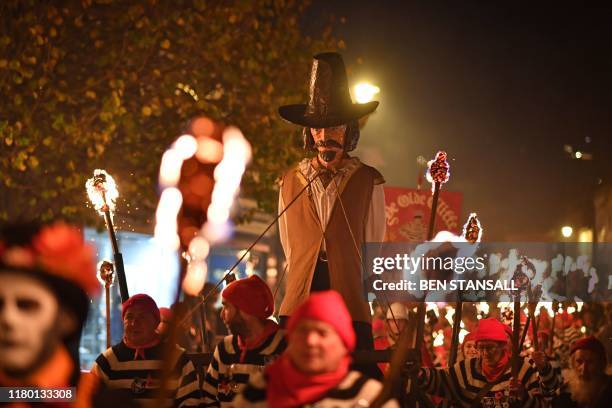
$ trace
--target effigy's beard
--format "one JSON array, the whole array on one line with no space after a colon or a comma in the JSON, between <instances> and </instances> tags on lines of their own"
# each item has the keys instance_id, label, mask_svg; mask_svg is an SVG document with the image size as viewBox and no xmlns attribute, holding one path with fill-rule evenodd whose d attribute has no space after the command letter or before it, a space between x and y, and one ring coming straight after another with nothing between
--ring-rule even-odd
<instances>
[{"instance_id":1,"label":"effigy's beard","mask_svg":"<svg viewBox=\"0 0 612 408\"><path fill-rule=\"evenodd\" d=\"M337 152L334 150L326 150L324 151L319 153L319 155L323 161L324 161L327 163L331 162L336 158Z\"/></svg>"}]
</instances>

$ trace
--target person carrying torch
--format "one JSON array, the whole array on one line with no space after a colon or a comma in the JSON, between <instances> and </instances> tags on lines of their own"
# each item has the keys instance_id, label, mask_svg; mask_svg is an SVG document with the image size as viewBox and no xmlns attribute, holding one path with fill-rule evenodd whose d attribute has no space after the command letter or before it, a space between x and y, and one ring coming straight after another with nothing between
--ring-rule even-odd
<instances>
[{"instance_id":1,"label":"person carrying torch","mask_svg":"<svg viewBox=\"0 0 612 408\"><path fill-rule=\"evenodd\" d=\"M479 357L461 360L452 367L443 369L422 368L419 373L419 385L428 393L454 401L457 406L466 407L493 407L505 408L513 406L522 407L534 407L545 406L546 402L541 394L545 391L552 392L558 384L550 366L546 361L542 352L540 357L534 353L535 364L523 358L517 377L513 380L511 370L511 351L509 333L504 324L494 318L481 319L475 334L476 347L479 353Z\"/></svg>"}]
</instances>

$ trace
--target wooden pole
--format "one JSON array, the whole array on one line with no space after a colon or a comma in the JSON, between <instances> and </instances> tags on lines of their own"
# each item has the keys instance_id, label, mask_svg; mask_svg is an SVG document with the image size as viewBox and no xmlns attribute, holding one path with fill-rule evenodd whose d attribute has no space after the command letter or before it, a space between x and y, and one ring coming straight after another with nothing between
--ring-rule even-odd
<instances>
[{"instance_id":1,"label":"wooden pole","mask_svg":"<svg viewBox=\"0 0 612 408\"><path fill-rule=\"evenodd\" d=\"M111 347L111 320L110 297L110 284L106 283L105 286L105 292L106 314L106 347L109 348Z\"/></svg>"},{"instance_id":2,"label":"wooden pole","mask_svg":"<svg viewBox=\"0 0 612 408\"><path fill-rule=\"evenodd\" d=\"M462 314L463 302L459 299L456 304L455 311L453 318L453 324L452 333L450 354L449 358L448 367L453 367L457 360L458 349L460 328L462 319ZM458 297L460 294L458 291Z\"/></svg>"},{"instance_id":3,"label":"wooden pole","mask_svg":"<svg viewBox=\"0 0 612 408\"><path fill-rule=\"evenodd\" d=\"M514 306L513 326L512 341L512 377L516 380L520 367L520 361L519 338L521 330L520 315L520 295L515 295Z\"/></svg>"}]
</instances>

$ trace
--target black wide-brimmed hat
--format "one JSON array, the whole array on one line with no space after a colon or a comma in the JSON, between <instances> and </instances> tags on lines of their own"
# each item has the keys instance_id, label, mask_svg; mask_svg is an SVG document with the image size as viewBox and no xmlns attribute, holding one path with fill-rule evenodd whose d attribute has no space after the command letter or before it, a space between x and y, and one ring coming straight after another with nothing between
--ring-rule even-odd
<instances>
[{"instance_id":1,"label":"black wide-brimmed hat","mask_svg":"<svg viewBox=\"0 0 612 408\"><path fill-rule=\"evenodd\" d=\"M362 104L353 103L350 96L346 71L344 63L340 53L328 52L315 55L311 70L311 73L308 104L296 104L281 106L278 111L282 118L292 123L311 128L324 128L342 125L358 119L374 111L380 102L374 101Z\"/></svg>"}]
</instances>

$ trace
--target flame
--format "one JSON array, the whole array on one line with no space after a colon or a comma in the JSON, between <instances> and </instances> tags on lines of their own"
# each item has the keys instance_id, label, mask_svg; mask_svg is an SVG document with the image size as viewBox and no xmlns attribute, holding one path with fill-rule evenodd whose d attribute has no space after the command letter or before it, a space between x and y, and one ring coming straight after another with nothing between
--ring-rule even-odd
<instances>
[{"instance_id":1,"label":"flame","mask_svg":"<svg viewBox=\"0 0 612 408\"><path fill-rule=\"evenodd\" d=\"M482 228L479 220L476 213L471 213L468 218L467 222L463 227L463 231L462 235L469 243L481 242L482 234Z\"/></svg>"},{"instance_id":2,"label":"flame","mask_svg":"<svg viewBox=\"0 0 612 408\"><path fill-rule=\"evenodd\" d=\"M428 162L428 168L426 173L426 177L429 182L432 183L432 194L435 189L435 183L445 184L449 180L450 174L450 167L447 161L447 155L445 151L438 151L434 159Z\"/></svg>"},{"instance_id":3,"label":"flame","mask_svg":"<svg viewBox=\"0 0 612 408\"><path fill-rule=\"evenodd\" d=\"M197 296L200 292L205 284L207 272L207 266L205 262L190 262L187 267L187 271L184 279L182 283L182 287L185 293L191 296Z\"/></svg>"},{"instance_id":4,"label":"flame","mask_svg":"<svg viewBox=\"0 0 612 408\"><path fill-rule=\"evenodd\" d=\"M114 179L103 169L95 169L93 177L87 180L85 185L89 199L94 207L99 213L102 216L107 207L111 214L114 212L116 205L116 200L119 195Z\"/></svg>"},{"instance_id":5,"label":"flame","mask_svg":"<svg viewBox=\"0 0 612 408\"><path fill-rule=\"evenodd\" d=\"M464 342L464 339L467 334L469 334L470 333L466 330L462 328L459 333L459 342L462 343Z\"/></svg>"},{"instance_id":6,"label":"flame","mask_svg":"<svg viewBox=\"0 0 612 408\"><path fill-rule=\"evenodd\" d=\"M437 335L434 331L435 336L434 337L433 347L440 347L444 345L444 335L443 330L438 330Z\"/></svg>"},{"instance_id":7,"label":"flame","mask_svg":"<svg viewBox=\"0 0 612 408\"><path fill-rule=\"evenodd\" d=\"M453 325L453 317L455 313L455 309L454 308L450 306L446 306L447 313L446 314L446 318L451 326Z\"/></svg>"},{"instance_id":8,"label":"flame","mask_svg":"<svg viewBox=\"0 0 612 408\"><path fill-rule=\"evenodd\" d=\"M177 217L182 205L182 195L177 186L180 179L183 162L194 156L201 162L219 162L215 168L214 175L215 183L211 197L211 202L207 211L207 221L201 228L197 236L191 240L185 257L189 263L182 286L185 293L195 296L200 292L206 280L207 270L206 259L210 251L210 245L228 237L232 229L229 220L231 208L237 195L244 171L251 157L251 147L238 128L228 126L222 135L223 145L204 134L197 138L191 135L181 135L164 154L160 165L159 184L163 189L156 213L155 240L163 246L176 250L180 248L180 239L178 233Z\"/></svg>"}]
</instances>

